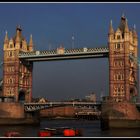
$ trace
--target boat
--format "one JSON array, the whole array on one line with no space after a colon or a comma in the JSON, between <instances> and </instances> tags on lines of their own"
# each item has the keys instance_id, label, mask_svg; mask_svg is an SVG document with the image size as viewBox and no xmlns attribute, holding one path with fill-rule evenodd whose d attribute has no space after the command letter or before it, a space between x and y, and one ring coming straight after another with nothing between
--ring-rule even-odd
<instances>
[{"instance_id":1,"label":"boat","mask_svg":"<svg viewBox=\"0 0 140 140\"><path fill-rule=\"evenodd\" d=\"M46 128L42 128L44 129L40 129L39 133L39 137L49 137L53 136L53 135L56 130L57 129Z\"/></svg>"},{"instance_id":2,"label":"boat","mask_svg":"<svg viewBox=\"0 0 140 140\"><path fill-rule=\"evenodd\" d=\"M39 135L37 136L42 137L58 137L56 136L61 137L71 137L82 136L82 131L79 129L67 127L58 127L54 128L41 128L39 132Z\"/></svg>"},{"instance_id":3,"label":"boat","mask_svg":"<svg viewBox=\"0 0 140 140\"><path fill-rule=\"evenodd\" d=\"M72 128L67 128L63 130L63 136L66 137L71 137L82 136L81 130L80 129Z\"/></svg>"},{"instance_id":4,"label":"boat","mask_svg":"<svg viewBox=\"0 0 140 140\"><path fill-rule=\"evenodd\" d=\"M19 132L15 131L11 131L7 132L3 135L6 137L21 137L21 134Z\"/></svg>"}]
</instances>

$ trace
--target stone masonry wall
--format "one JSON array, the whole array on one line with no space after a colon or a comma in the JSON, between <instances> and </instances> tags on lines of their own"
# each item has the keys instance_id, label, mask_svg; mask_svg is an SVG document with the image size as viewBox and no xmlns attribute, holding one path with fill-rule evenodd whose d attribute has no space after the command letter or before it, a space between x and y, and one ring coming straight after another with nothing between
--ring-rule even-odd
<instances>
[{"instance_id":1,"label":"stone masonry wall","mask_svg":"<svg viewBox=\"0 0 140 140\"><path fill-rule=\"evenodd\" d=\"M75 112L75 111L74 107L68 106L64 107L58 107L42 110L40 112L40 116L43 117L58 117L56 116L65 117L73 117Z\"/></svg>"},{"instance_id":2,"label":"stone masonry wall","mask_svg":"<svg viewBox=\"0 0 140 140\"><path fill-rule=\"evenodd\" d=\"M102 116L105 117L113 118L118 119L125 119L136 120L140 120L140 113L136 107L136 105L131 103L125 102L115 103L111 103L107 102L109 103L103 103L102 106Z\"/></svg>"},{"instance_id":3,"label":"stone masonry wall","mask_svg":"<svg viewBox=\"0 0 140 140\"><path fill-rule=\"evenodd\" d=\"M24 118L24 108L22 104L18 103L13 103L1 102L0 105L0 118Z\"/></svg>"}]
</instances>

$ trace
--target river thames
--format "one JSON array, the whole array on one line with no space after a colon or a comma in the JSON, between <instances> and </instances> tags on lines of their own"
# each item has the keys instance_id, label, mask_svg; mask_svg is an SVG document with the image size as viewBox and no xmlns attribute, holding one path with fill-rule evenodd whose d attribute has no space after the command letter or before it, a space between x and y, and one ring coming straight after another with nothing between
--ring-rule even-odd
<instances>
[{"instance_id":1,"label":"river thames","mask_svg":"<svg viewBox=\"0 0 140 140\"><path fill-rule=\"evenodd\" d=\"M102 131L100 128L100 121L98 120L73 120L75 119L69 120L55 120L41 119L40 125L35 126L29 125L22 126L18 125L6 126L1 126L0 129L0 136L3 137L6 132L11 131L17 131L21 133L22 137L38 137L38 133L41 128L45 128L47 127L51 128L58 127L69 127L78 128L82 130L82 136L80 137L90 137L88 138L95 137L103 137L101 138L108 137L140 137L140 129L118 129L106 130Z\"/></svg>"}]
</instances>

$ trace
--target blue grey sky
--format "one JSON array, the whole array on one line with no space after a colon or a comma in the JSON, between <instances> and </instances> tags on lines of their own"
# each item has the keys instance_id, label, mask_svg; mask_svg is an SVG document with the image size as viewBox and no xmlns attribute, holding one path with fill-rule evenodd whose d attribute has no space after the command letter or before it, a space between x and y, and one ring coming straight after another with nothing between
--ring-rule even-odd
<instances>
[{"instance_id":1,"label":"blue grey sky","mask_svg":"<svg viewBox=\"0 0 140 140\"><path fill-rule=\"evenodd\" d=\"M46 50L50 48L53 49L57 48L62 42L65 48L72 48L72 35L74 35L74 47L76 48L87 47L91 48L98 47L107 46L107 38L110 20L112 19L114 29L118 29L117 28L120 22L121 15L124 14L128 20L128 24L131 29L135 23L139 37L140 35L140 3L73 3L57 3L0 3L0 37L1 55L2 53L4 36L7 29L9 38L15 36L16 26L21 25L22 29L22 33L28 42L30 34L32 34L35 47L35 50ZM104 96L109 94L109 67L108 58L101 58L97 59L71 60L60 61L42 62L34 62L33 79L33 97L44 97L50 100L59 100L77 98L83 98L92 92L95 92L99 99L101 92ZM0 59L2 60L2 54Z\"/></svg>"}]
</instances>

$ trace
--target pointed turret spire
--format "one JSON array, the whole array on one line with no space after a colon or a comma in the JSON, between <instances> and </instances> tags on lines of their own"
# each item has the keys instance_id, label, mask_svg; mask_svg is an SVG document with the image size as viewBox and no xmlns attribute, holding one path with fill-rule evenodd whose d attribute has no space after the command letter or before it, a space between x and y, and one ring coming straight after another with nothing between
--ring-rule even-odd
<instances>
[{"instance_id":1,"label":"pointed turret spire","mask_svg":"<svg viewBox=\"0 0 140 140\"><path fill-rule=\"evenodd\" d=\"M126 19L125 25L124 32L129 32L128 24L128 20Z\"/></svg>"},{"instance_id":2,"label":"pointed turret spire","mask_svg":"<svg viewBox=\"0 0 140 140\"><path fill-rule=\"evenodd\" d=\"M114 32L114 30L112 24L112 20L110 21L109 34L115 33Z\"/></svg>"},{"instance_id":3,"label":"pointed turret spire","mask_svg":"<svg viewBox=\"0 0 140 140\"><path fill-rule=\"evenodd\" d=\"M17 30L22 31L21 26L19 24L17 27Z\"/></svg>"},{"instance_id":4,"label":"pointed turret spire","mask_svg":"<svg viewBox=\"0 0 140 140\"><path fill-rule=\"evenodd\" d=\"M132 36L137 37L136 26L134 23L133 34L134 35Z\"/></svg>"},{"instance_id":5,"label":"pointed turret spire","mask_svg":"<svg viewBox=\"0 0 140 140\"><path fill-rule=\"evenodd\" d=\"M8 43L9 39L8 38L8 32L6 30L5 35L4 43Z\"/></svg>"},{"instance_id":6,"label":"pointed turret spire","mask_svg":"<svg viewBox=\"0 0 140 140\"><path fill-rule=\"evenodd\" d=\"M123 12L122 14L122 18L125 18L125 16Z\"/></svg>"},{"instance_id":7,"label":"pointed turret spire","mask_svg":"<svg viewBox=\"0 0 140 140\"><path fill-rule=\"evenodd\" d=\"M60 45L60 48L63 48L64 46L62 42Z\"/></svg>"},{"instance_id":8,"label":"pointed turret spire","mask_svg":"<svg viewBox=\"0 0 140 140\"><path fill-rule=\"evenodd\" d=\"M136 25L134 23L134 30L136 30Z\"/></svg>"},{"instance_id":9,"label":"pointed turret spire","mask_svg":"<svg viewBox=\"0 0 140 140\"><path fill-rule=\"evenodd\" d=\"M33 49L33 44L32 33L30 36L29 46L29 50L32 51Z\"/></svg>"},{"instance_id":10,"label":"pointed turret spire","mask_svg":"<svg viewBox=\"0 0 140 140\"><path fill-rule=\"evenodd\" d=\"M33 45L33 42L32 35L31 33L30 38L29 45Z\"/></svg>"},{"instance_id":11,"label":"pointed turret spire","mask_svg":"<svg viewBox=\"0 0 140 140\"><path fill-rule=\"evenodd\" d=\"M16 40L15 38L16 42L20 42L21 38L21 32L22 30L19 24L16 29Z\"/></svg>"},{"instance_id":12,"label":"pointed turret spire","mask_svg":"<svg viewBox=\"0 0 140 140\"><path fill-rule=\"evenodd\" d=\"M126 17L125 18L124 14L122 14L120 23L119 27L122 32L128 32L129 30Z\"/></svg>"}]
</instances>

